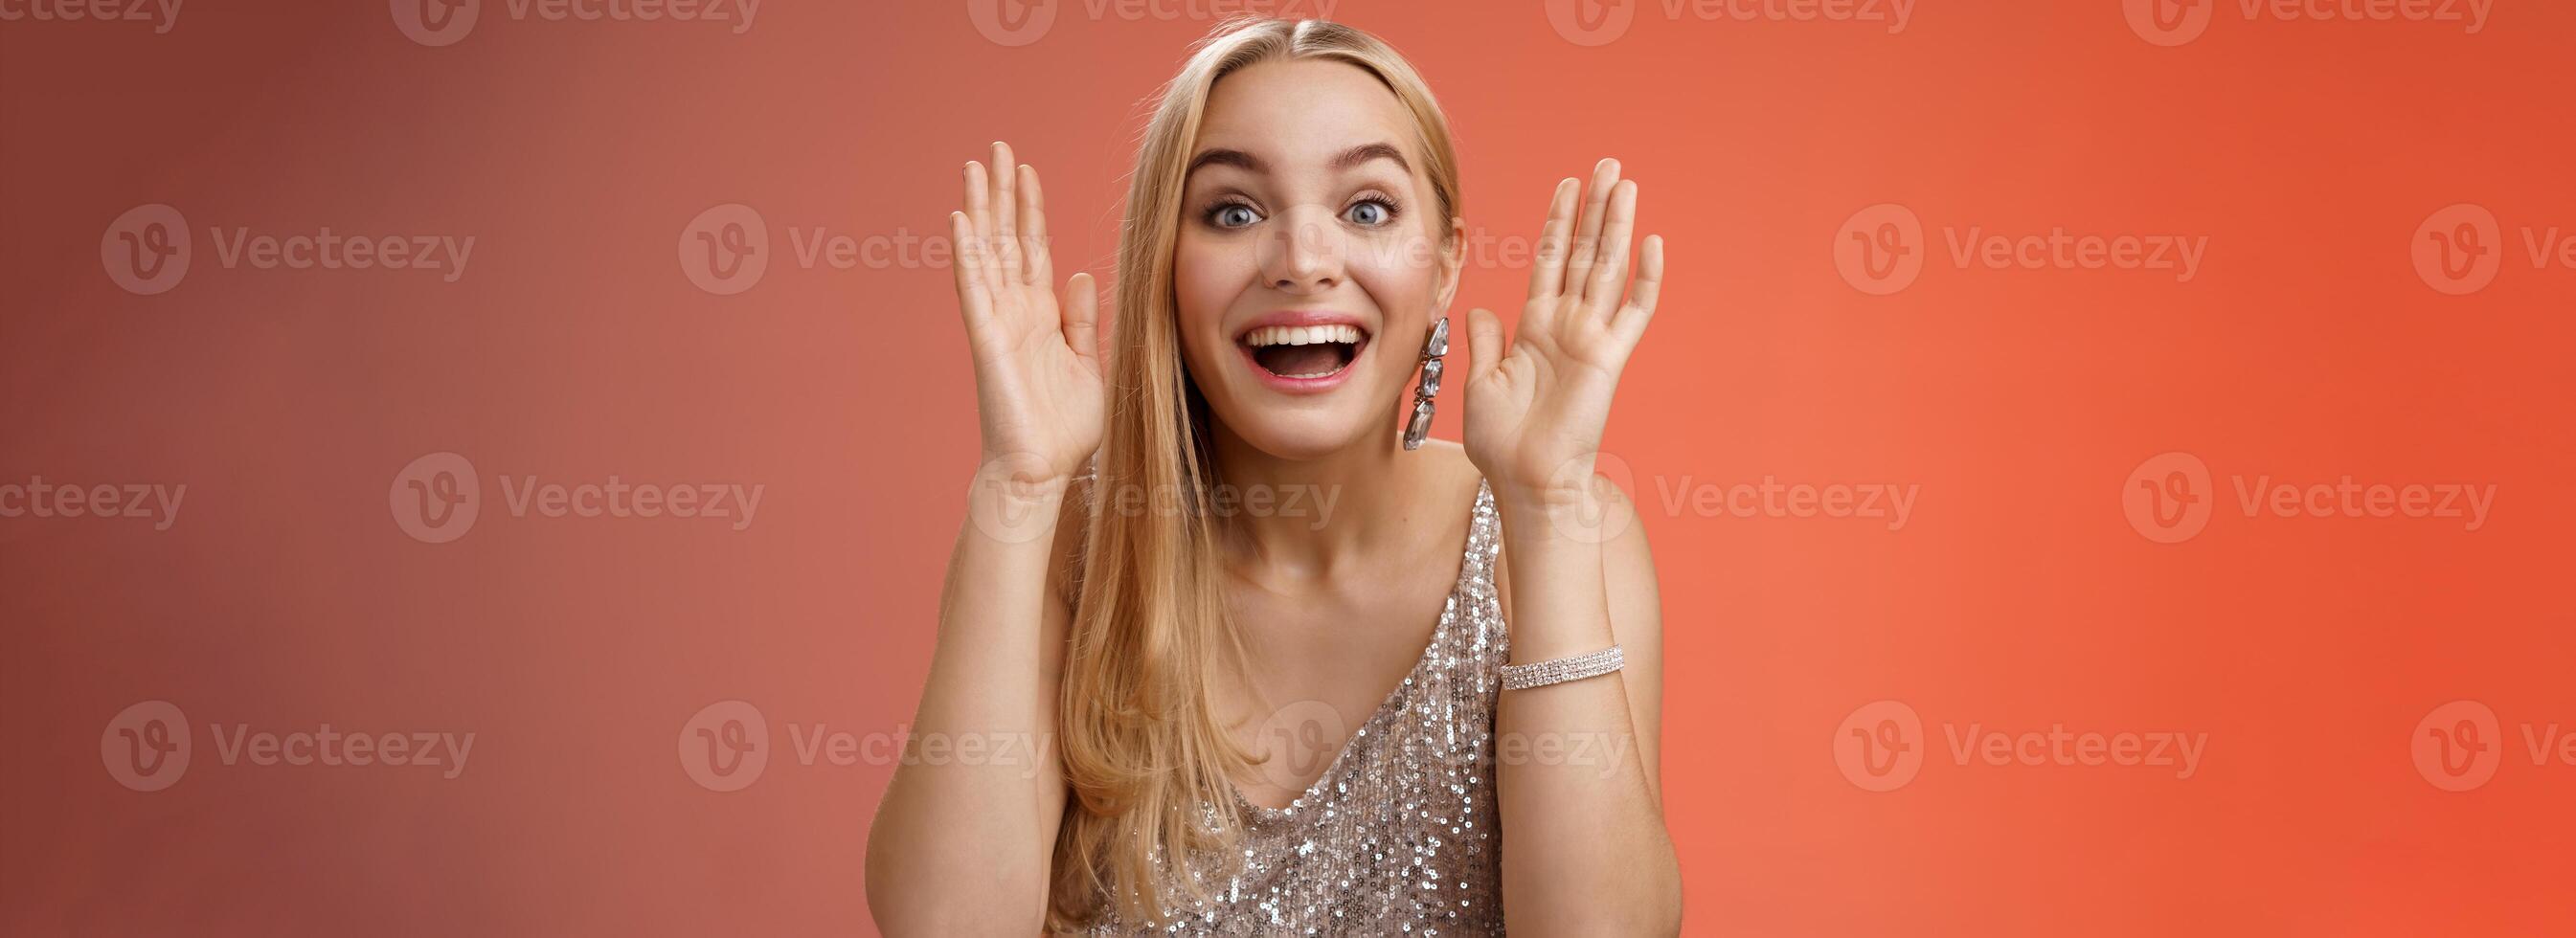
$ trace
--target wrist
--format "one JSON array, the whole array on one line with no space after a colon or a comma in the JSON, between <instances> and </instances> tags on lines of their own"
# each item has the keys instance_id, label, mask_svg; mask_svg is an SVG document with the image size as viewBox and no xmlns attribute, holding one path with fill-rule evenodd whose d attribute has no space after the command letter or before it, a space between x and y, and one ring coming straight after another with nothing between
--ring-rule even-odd
<instances>
[{"instance_id":1,"label":"wrist","mask_svg":"<svg viewBox=\"0 0 2576 938\"><path fill-rule=\"evenodd\" d=\"M1594 477L1587 486L1555 485L1498 487L1495 492L1498 513L1504 523L1506 545L1525 552L1533 549L1552 550L1560 546L1593 550L1623 533L1635 523L1634 512L1625 497L1610 480Z\"/></svg>"},{"instance_id":2,"label":"wrist","mask_svg":"<svg viewBox=\"0 0 2576 938\"><path fill-rule=\"evenodd\" d=\"M1072 480L1068 474L1029 454L984 457L968 487L969 515L974 527L986 537L1008 543L1024 543L1051 535Z\"/></svg>"}]
</instances>

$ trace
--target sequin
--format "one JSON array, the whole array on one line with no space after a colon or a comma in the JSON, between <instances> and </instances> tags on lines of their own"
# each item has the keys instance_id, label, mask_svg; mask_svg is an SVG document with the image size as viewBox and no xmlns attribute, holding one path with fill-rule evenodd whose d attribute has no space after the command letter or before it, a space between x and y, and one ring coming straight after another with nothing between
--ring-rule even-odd
<instances>
[{"instance_id":1,"label":"sequin","mask_svg":"<svg viewBox=\"0 0 2576 938\"><path fill-rule=\"evenodd\" d=\"M1508 637L1493 579L1501 532L1490 487L1480 482L1459 576L1424 653L1396 691L1362 724L1320 779L1286 808L1271 809L1234 797L1244 820L1241 866L1229 880L1208 884L1212 903L1170 912L1166 928L1151 931L1120 923L1106 902L1090 935L1385 935L1464 936L1502 934L1499 825L1493 778L1493 731L1499 667L1508 661Z\"/></svg>"}]
</instances>

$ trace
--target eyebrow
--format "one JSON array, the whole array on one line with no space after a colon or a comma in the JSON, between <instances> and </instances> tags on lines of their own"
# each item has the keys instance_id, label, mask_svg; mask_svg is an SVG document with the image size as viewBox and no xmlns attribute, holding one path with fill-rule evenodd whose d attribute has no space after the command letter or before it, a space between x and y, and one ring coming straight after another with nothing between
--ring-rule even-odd
<instances>
[{"instance_id":1,"label":"eyebrow","mask_svg":"<svg viewBox=\"0 0 2576 938\"><path fill-rule=\"evenodd\" d=\"M1352 147L1333 158L1328 165L1335 171L1346 170L1375 159L1388 159L1409 174L1412 169L1398 148L1386 142L1373 142ZM1255 173L1266 173L1266 165L1260 159L1245 151L1223 148L1213 148L1202 152L1193 158L1184 176L1193 174L1203 166L1221 165L1237 167Z\"/></svg>"}]
</instances>

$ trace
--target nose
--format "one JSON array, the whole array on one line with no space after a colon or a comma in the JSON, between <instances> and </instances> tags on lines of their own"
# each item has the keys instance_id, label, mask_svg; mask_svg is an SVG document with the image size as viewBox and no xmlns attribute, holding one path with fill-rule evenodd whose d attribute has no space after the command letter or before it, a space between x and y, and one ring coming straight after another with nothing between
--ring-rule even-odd
<instances>
[{"instance_id":1,"label":"nose","mask_svg":"<svg viewBox=\"0 0 2576 938\"><path fill-rule=\"evenodd\" d=\"M1273 289L1292 294L1320 293L1335 287L1345 276L1341 233L1323 208L1311 206L1301 206L1290 210L1277 226L1261 240L1261 276Z\"/></svg>"}]
</instances>

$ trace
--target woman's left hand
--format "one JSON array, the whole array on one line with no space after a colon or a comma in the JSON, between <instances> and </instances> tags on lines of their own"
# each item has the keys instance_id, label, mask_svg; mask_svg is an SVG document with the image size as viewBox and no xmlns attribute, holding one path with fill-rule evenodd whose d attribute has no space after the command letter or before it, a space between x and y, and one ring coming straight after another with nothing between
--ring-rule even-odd
<instances>
[{"instance_id":1,"label":"woman's left hand","mask_svg":"<svg viewBox=\"0 0 2576 938\"><path fill-rule=\"evenodd\" d=\"M1653 313L1663 272L1662 239L1646 237L1634 286L1630 287L1628 260L1637 189L1635 182L1621 180L1616 159L1599 162L1588 188L1568 177L1555 192L1534 263L1530 292L1517 332L1506 353L1502 326L1493 312L1479 308L1469 312L1470 372L1466 385L1464 444L1468 455L1500 494L1556 502L1583 498L1591 492L1594 457L1602 437L1618 377ZM1583 189L1579 216L1576 194Z\"/></svg>"}]
</instances>

